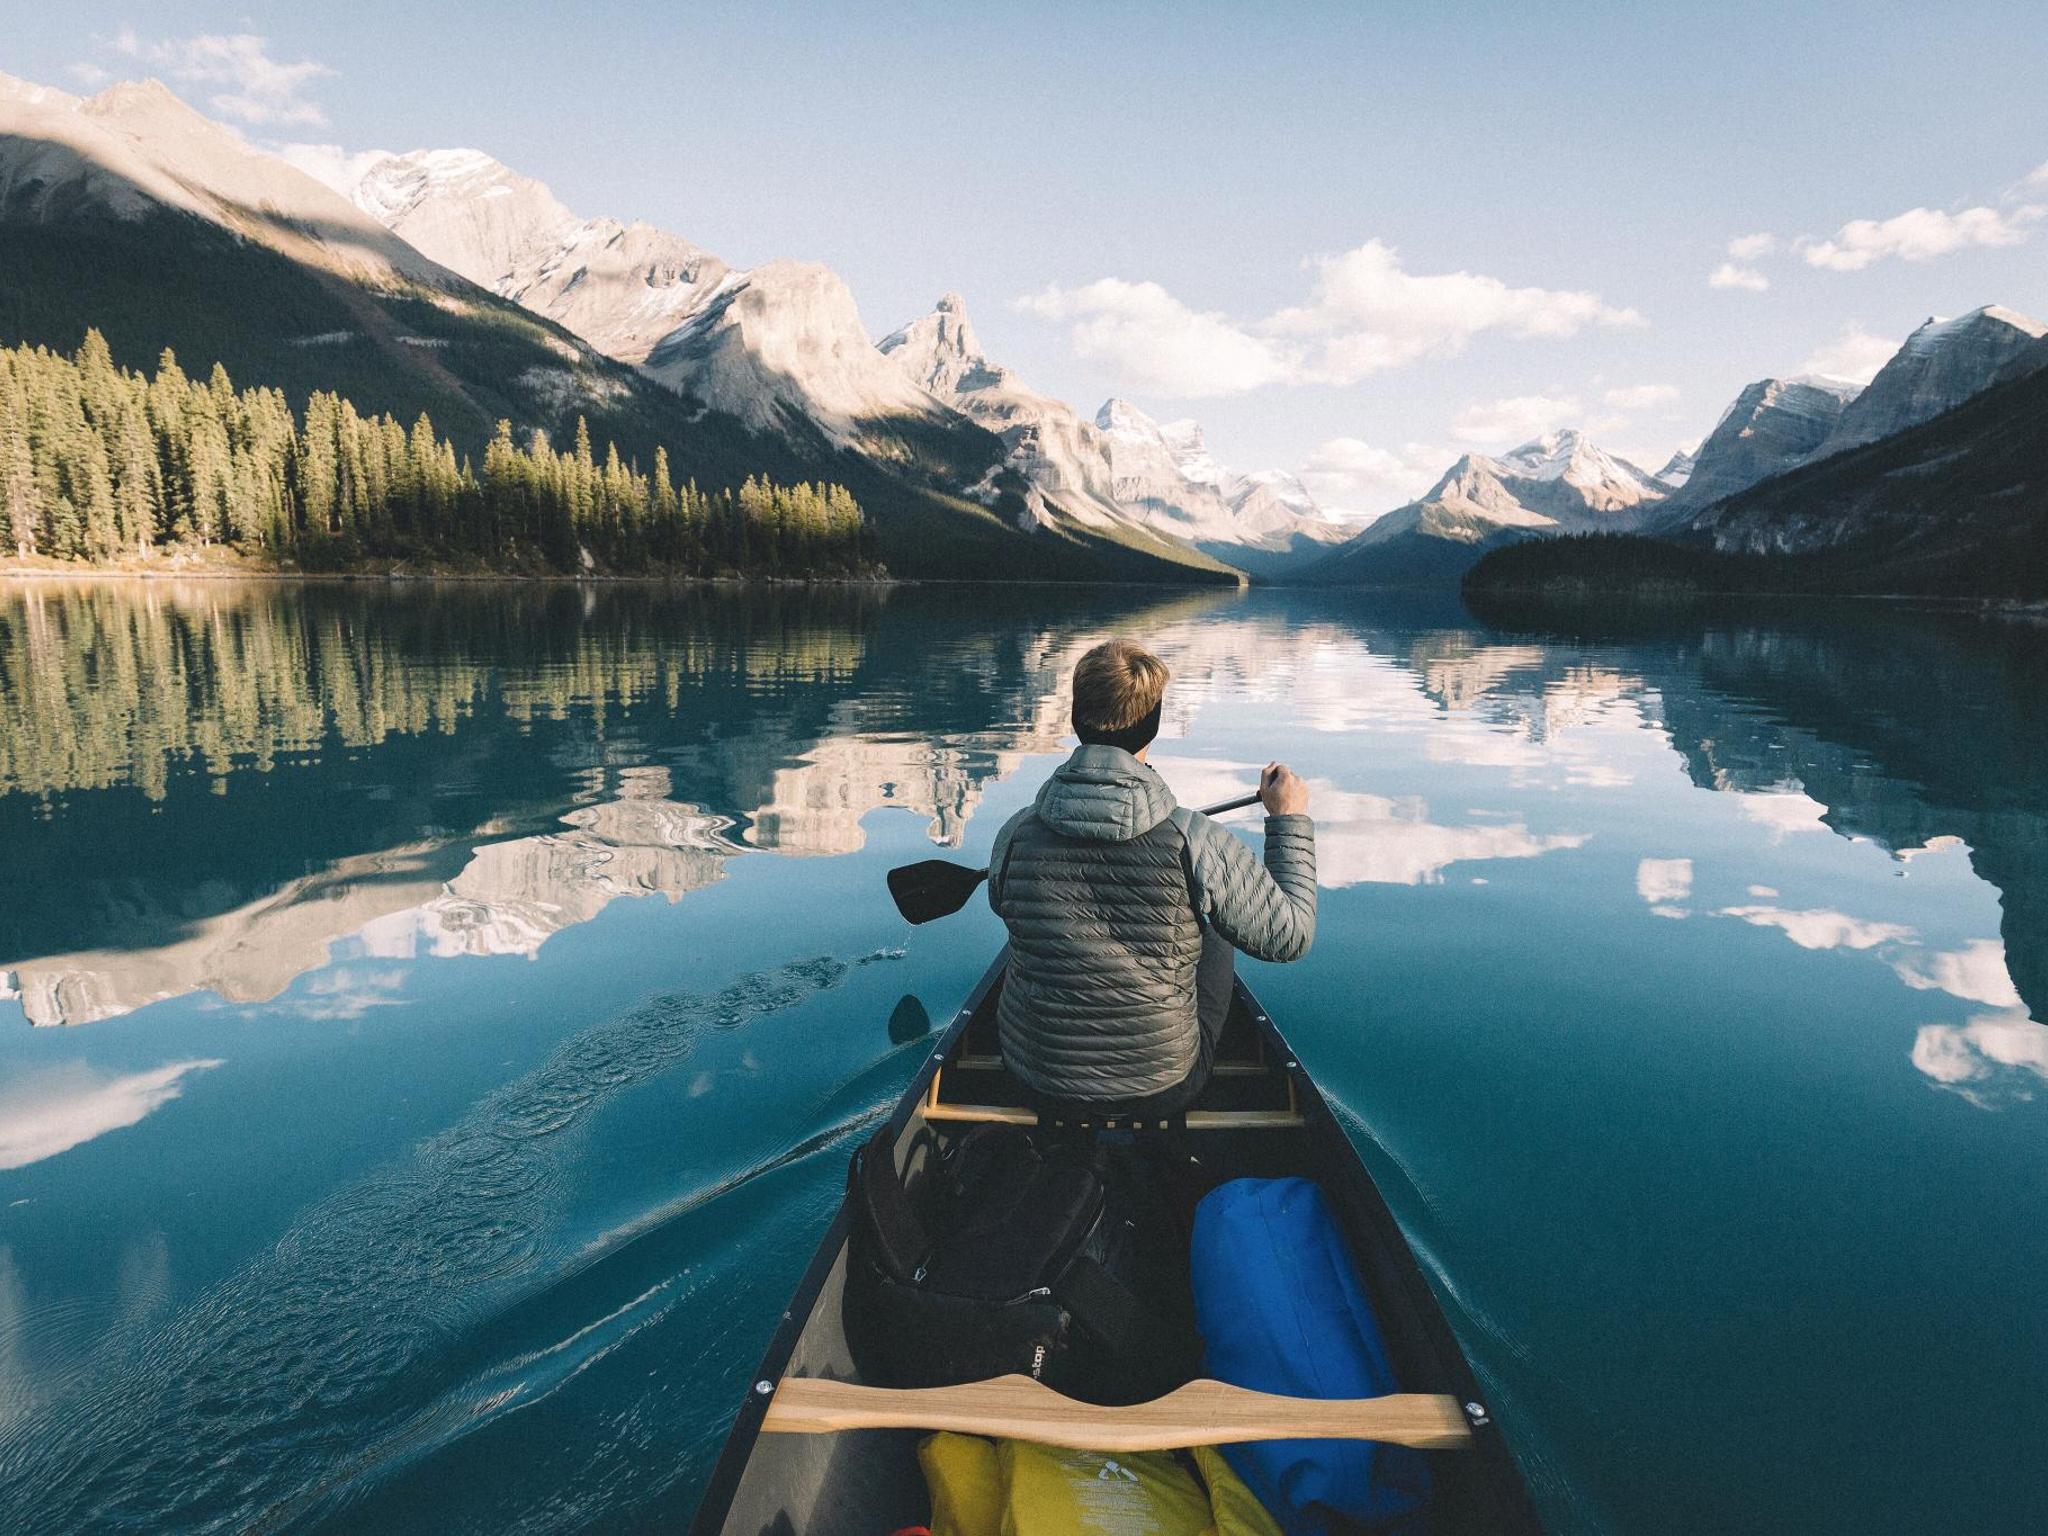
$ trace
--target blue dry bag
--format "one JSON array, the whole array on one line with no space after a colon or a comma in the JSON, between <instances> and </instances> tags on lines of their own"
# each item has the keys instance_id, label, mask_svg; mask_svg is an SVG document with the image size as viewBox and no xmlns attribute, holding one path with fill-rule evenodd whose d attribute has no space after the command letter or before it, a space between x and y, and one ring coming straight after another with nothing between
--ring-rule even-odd
<instances>
[{"instance_id":1,"label":"blue dry bag","mask_svg":"<svg viewBox=\"0 0 2048 1536\"><path fill-rule=\"evenodd\" d=\"M1319 1187L1305 1178L1241 1179L1221 1185L1201 1201L1194 1221L1191 1274L1208 1375L1227 1383L1276 1394L1324 1399L1373 1397L1397 1390L1381 1332ZM1232 1467L1291 1536L1312 1536L1361 1524L1371 1531L1411 1536L1422 1530L1430 1480L1423 1456L1412 1449L1359 1441L1288 1439L1223 1447Z\"/></svg>"}]
</instances>

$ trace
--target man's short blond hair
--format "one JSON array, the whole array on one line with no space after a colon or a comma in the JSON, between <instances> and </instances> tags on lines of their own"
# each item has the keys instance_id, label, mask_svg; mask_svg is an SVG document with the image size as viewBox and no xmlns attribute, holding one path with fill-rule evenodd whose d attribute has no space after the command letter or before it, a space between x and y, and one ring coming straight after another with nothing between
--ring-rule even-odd
<instances>
[{"instance_id":1,"label":"man's short blond hair","mask_svg":"<svg viewBox=\"0 0 2048 1536\"><path fill-rule=\"evenodd\" d=\"M1156 656L1133 641L1119 638L1103 642L1087 652L1076 665L1073 680L1072 723L1082 742L1109 744L1134 752L1144 748L1157 733L1164 691L1171 674Z\"/></svg>"}]
</instances>

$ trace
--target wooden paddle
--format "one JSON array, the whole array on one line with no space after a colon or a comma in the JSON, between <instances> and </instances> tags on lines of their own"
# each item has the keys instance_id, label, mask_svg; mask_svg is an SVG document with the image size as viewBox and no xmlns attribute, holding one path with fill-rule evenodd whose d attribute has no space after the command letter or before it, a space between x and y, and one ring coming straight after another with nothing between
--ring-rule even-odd
<instances>
[{"instance_id":1,"label":"wooden paddle","mask_svg":"<svg viewBox=\"0 0 2048 1536\"><path fill-rule=\"evenodd\" d=\"M885 879L898 911L914 926L954 913L961 909L991 872L986 868L975 870L944 860L934 859L892 869ZM1204 808L1200 815L1215 816L1260 803L1260 794L1254 793Z\"/></svg>"},{"instance_id":2,"label":"wooden paddle","mask_svg":"<svg viewBox=\"0 0 2048 1536\"><path fill-rule=\"evenodd\" d=\"M1317 1400L1270 1395L1204 1378L1148 1403L1108 1408L1070 1399L1023 1375L1009 1375L959 1386L895 1390L816 1378L785 1378L777 1386L761 1427L765 1433L827 1433L865 1429L914 1428L1013 1438L1081 1450L1135 1452L1274 1439L1357 1439L1429 1449L1464 1448L1472 1438L1465 1412L1454 1396L1410 1393L1355 1400Z\"/></svg>"}]
</instances>

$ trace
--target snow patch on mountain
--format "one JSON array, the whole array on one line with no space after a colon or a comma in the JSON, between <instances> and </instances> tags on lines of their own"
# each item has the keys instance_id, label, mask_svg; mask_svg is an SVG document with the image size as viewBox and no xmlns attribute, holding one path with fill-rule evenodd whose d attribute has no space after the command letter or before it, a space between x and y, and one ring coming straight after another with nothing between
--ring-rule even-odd
<instances>
[{"instance_id":1,"label":"snow patch on mountain","mask_svg":"<svg viewBox=\"0 0 2048 1536\"><path fill-rule=\"evenodd\" d=\"M876 423L907 418L949 425L958 418L876 354L850 291L837 275L821 265L784 260L741 271L678 235L644 223L577 217L543 184L474 149L440 149L390 156L369 166L351 192L355 204L435 259L499 294L556 321L600 350L763 431L786 431L803 419L845 446L865 446Z\"/></svg>"},{"instance_id":2,"label":"snow patch on mountain","mask_svg":"<svg viewBox=\"0 0 2048 1536\"><path fill-rule=\"evenodd\" d=\"M1696 463L1695 454L1682 449L1676 451L1653 478L1673 492L1683 487L1691 477Z\"/></svg>"},{"instance_id":3,"label":"snow patch on mountain","mask_svg":"<svg viewBox=\"0 0 2048 1536\"><path fill-rule=\"evenodd\" d=\"M2048 332L2039 320L1993 304L1949 320L1931 318L1917 328L1847 409L1812 457L1818 459L1888 437L1954 408L1994 383L2006 367Z\"/></svg>"},{"instance_id":4,"label":"snow patch on mountain","mask_svg":"<svg viewBox=\"0 0 2048 1536\"><path fill-rule=\"evenodd\" d=\"M1201 425L1189 419L1161 425L1125 399L1111 398L1098 410L1096 424L1108 445L1116 499L1129 514L1144 520L1154 529L1230 559L1230 549L1272 557L1248 562L1269 575L1280 563L1343 541L1350 531L1328 520L1298 478L1282 470L1241 474L1220 464L1210 451Z\"/></svg>"},{"instance_id":5,"label":"snow patch on mountain","mask_svg":"<svg viewBox=\"0 0 2048 1536\"><path fill-rule=\"evenodd\" d=\"M1545 434L1500 455L1468 454L1460 458L1425 496L1376 520L1333 555L1324 573L1334 578L1367 574L1379 551L1398 545L1430 541L1477 550L1504 537L1591 532L1634 532L1668 493L1666 486L1631 463L1596 447L1580 431L1565 429Z\"/></svg>"}]
</instances>

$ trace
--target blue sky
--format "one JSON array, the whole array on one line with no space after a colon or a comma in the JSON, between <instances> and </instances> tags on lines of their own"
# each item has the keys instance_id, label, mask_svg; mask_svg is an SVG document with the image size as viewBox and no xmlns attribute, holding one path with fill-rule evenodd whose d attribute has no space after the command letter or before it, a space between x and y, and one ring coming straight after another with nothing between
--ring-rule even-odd
<instances>
[{"instance_id":1,"label":"blue sky","mask_svg":"<svg viewBox=\"0 0 2048 1536\"><path fill-rule=\"evenodd\" d=\"M1196 416L1226 464L1308 470L1326 502L1367 511L1411 495L1465 449L1501 450L1548 424L1577 424L1649 468L1705 432L1742 384L1769 373L1867 370L1917 322L1995 301L2048 318L2048 26L2035 5L1621 7L1021 4L1005 6L530 4L162 5L75 0L10 35L0 69L74 89L151 72L257 141L373 148L475 146L546 182L578 213L649 219L743 265L784 255L826 261L848 278L877 337L958 289L992 357L1086 409L1119 392L1160 417Z\"/></svg>"}]
</instances>

